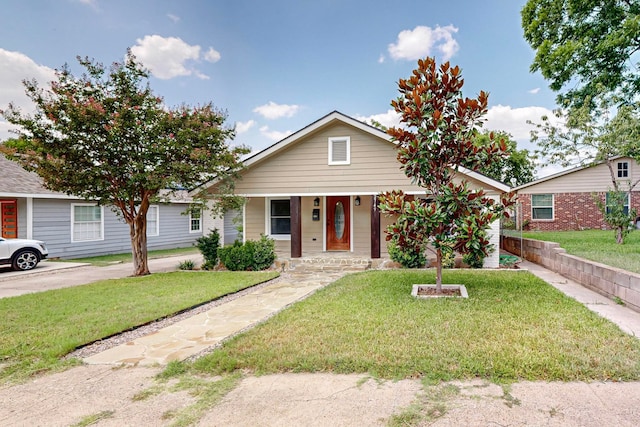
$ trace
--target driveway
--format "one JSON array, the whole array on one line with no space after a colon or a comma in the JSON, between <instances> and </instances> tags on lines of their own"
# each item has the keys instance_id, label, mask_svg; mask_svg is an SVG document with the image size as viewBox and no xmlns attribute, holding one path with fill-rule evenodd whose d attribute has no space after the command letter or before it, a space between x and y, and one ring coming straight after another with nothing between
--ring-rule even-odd
<instances>
[{"instance_id":1,"label":"driveway","mask_svg":"<svg viewBox=\"0 0 640 427\"><path fill-rule=\"evenodd\" d=\"M132 263L120 263L104 267L96 267L89 264L73 263L47 260L38 264L35 269L24 272L13 271L8 268L0 268L0 299L30 293L81 285L101 280L121 278L131 276L133 271ZM198 265L202 263L202 256L198 254L190 254L177 256L149 259L149 268L151 272L164 272L177 270L179 263L188 259L192 260Z\"/></svg>"}]
</instances>

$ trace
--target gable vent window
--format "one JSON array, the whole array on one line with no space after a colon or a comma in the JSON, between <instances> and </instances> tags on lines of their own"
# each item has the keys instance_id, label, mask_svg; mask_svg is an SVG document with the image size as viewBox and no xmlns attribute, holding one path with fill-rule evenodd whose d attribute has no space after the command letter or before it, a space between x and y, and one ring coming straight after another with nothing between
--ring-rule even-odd
<instances>
[{"instance_id":1,"label":"gable vent window","mask_svg":"<svg viewBox=\"0 0 640 427\"><path fill-rule=\"evenodd\" d=\"M346 165L350 164L350 137L335 137L328 140L329 152L328 165Z\"/></svg>"},{"instance_id":2,"label":"gable vent window","mask_svg":"<svg viewBox=\"0 0 640 427\"><path fill-rule=\"evenodd\" d=\"M627 162L621 162L617 163L617 177L620 178L628 178L629 174L629 163Z\"/></svg>"}]
</instances>

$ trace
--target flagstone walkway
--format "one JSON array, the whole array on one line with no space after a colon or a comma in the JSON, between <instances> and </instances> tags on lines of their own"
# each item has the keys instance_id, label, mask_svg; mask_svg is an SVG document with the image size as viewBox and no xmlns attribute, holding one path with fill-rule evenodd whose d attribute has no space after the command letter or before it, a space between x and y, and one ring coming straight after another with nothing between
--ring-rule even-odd
<instances>
[{"instance_id":1,"label":"flagstone walkway","mask_svg":"<svg viewBox=\"0 0 640 427\"><path fill-rule=\"evenodd\" d=\"M183 360L216 346L226 339L268 318L290 305L304 298L353 270L349 268L326 271L310 271L290 272L272 285L266 286L231 301L132 341L112 348L84 359L86 364L135 365L164 365L175 360Z\"/></svg>"}]
</instances>

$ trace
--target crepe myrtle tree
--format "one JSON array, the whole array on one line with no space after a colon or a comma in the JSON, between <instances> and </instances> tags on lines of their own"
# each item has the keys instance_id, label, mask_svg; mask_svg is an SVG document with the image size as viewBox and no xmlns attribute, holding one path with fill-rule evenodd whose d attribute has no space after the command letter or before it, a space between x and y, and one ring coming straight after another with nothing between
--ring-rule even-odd
<instances>
[{"instance_id":1,"label":"crepe myrtle tree","mask_svg":"<svg viewBox=\"0 0 640 427\"><path fill-rule=\"evenodd\" d=\"M463 98L461 90L464 82L459 67L453 67L447 62L438 67L433 57L418 60L418 67L408 79L400 79L398 84L400 96L390 104L401 116L402 127L389 128L388 133L397 143L397 158L405 174L415 184L425 189L425 197L410 197L401 191L386 192L379 196L381 212L398 216L396 222L388 227L386 239L390 240L395 236L400 247L419 247L436 255L436 288L438 293L442 293L442 255L455 251L459 253L486 256L492 249L488 239L487 230L492 222L508 215L506 209L513 204L513 196L509 194L496 201L482 190L471 190L461 171L476 171L486 165L508 156L507 145L504 139L497 141L491 133L486 140L475 138L487 108L488 95L481 91L477 99Z\"/></svg>"},{"instance_id":2,"label":"crepe myrtle tree","mask_svg":"<svg viewBox=\"0 0 640 427\"><path fill-rule=\"evenodd\" d=\"M26 114L13 104L1 113L8 122L17 125L19 137L0 146L6 155L39 175L47 188L110 206L129 225L135 277L148 274L146 229L148 208L152 202L161 200L179 188L194 188L209 179L232 180L241 168L240 157L248 151L244 146L233 147L228 143L234 136L234 130L224 126L226 114L209 104L193 107L184 105L168 109L150 88L148 72L129 50L123 63L115 62L108 68L90 59L78 57L78 61L86 72L79 77L74 76L66 65L56 72L56 79L43 89L34 81L23 81L26 93L35 105L35 113Z\"/></svg>"}]
</instances>

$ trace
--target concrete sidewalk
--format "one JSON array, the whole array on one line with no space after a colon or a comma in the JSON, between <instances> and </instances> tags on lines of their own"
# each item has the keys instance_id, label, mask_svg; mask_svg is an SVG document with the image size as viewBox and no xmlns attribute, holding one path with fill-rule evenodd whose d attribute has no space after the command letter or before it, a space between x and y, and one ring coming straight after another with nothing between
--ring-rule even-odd
<instances>
[{"instance_id":1,"label":"concrete sidewalk","mask_svg":"<svg viewBox=\"0 0 640 427\"><path fill-rule=\"evenodd\" d=\"M624 306L616 303L612 300L573 281L540 265L524 260L519 265L553 286L568 296L573 298L601 316L616 324L625 332L636 337L640 337L640 313Z\"/></svg>"}]
</instances>

